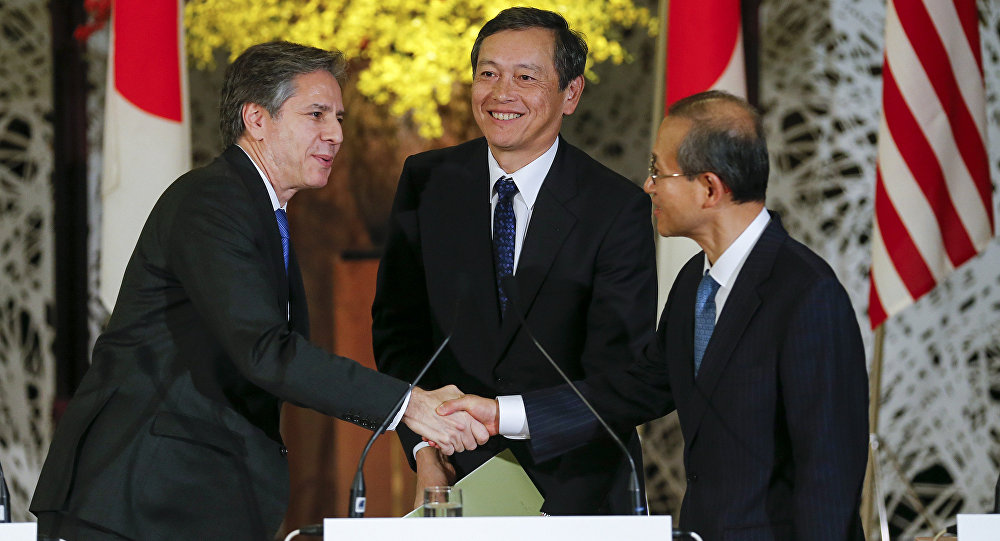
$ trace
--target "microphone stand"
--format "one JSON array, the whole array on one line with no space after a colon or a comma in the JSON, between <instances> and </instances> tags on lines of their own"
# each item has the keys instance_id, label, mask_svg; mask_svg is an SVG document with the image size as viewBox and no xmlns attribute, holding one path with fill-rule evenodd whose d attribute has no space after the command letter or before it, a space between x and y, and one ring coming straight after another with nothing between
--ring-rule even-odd
<instances>
[{"instance_id":1,"label":"microphone stand","mask_svg":"<svg viewBox=\"0 0 1000 541\"><path fill-rule=\"evenodd\" d=\"M446 346L451 339L450 333L443 341L409 386L407 391L397 402L390 413L368 441L362 453L350 491L349 499L350 505L349 518L360 518L364 517L366 501L365 492L365 485L363 473L363 465L374 442L387 428L407 397Z\"/></svg>"},{"instance_id":2,"label":"microphone stand","mask_svg":"<svg viewBox=\"0 0 1000 541\"><path fill-rule=\"evenodd\" d=\"M366 502L363 466L368 454L376 438L384 432L401 407L407 397L417 385L421 379L442 352L451 339L458 316L462 300L468 293L468 283L464 274L458 277L457 293L452 320L451 330L411 383L407 391L398 401L384 421L369 439L360 458L349 496L349 505L348 518L364 518Z\"/></svg>"},{"instance_id":3,"label":"microphone stand","mask_svg":"<svg viewBox=\"0 0 1000 541\"><path fill-rule=\"evenodd\" d=\"M633 458L621 440L552 358L535 337L527 323L519 303L518 287L513 275L507 275L502 280L503 287L508 299L508 308L515 312L524 329L535 346L593 415L619 448L627 459L630 470L630 476L628 490L631 502L631 510L633 515L646 515L646 509L639 485L637 470Z\"/></svg>"},{"instance_id":4,"label":"microphone stand","mask_svg":"<svg viewBox=\"0 0 1000 541\"><path fill-rule=\"evenodd\" d=\"M9 492L3 473L2 465L0 465L0 523L11 523L10 497Z\"/></svg>"}]
</instances>

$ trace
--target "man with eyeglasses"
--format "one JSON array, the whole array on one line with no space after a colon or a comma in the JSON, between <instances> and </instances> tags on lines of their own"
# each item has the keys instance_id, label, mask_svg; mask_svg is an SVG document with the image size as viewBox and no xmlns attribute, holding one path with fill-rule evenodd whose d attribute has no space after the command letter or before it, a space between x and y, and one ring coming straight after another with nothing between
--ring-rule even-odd
<instances>
[{"instance_id":1,"label":"man with eyeglasses","mask_svg":"<svg viewBox=\"0 0 1000 541\"><path fill-rule=\"evenodd\" d=\"M606 373L580 381L580 389L614 426L639 424L677 409L685 442L684 461L688 482L679 521L681 529L697 531L705 541L800 540L861 540L863 535L858 512L867 456L867 372L859 327L848 296L831 268L818 256L785 233L779 218L764 207L768 170L768 154L758 113L743 100L722 92L712 91L685 98L672 105L658 132L645 189L652 199L658 232L664 236L683 236L695 240L704 251L689 259L676 278L660 320L657 339L644 358L624 372ZM601 433L594 418L564 386L523 395L534 458L541 460L564 453ZM437 408L442 415L465 408L494 432L505 414L493 400L467 396Z\"/></svg>"}]
</instances>

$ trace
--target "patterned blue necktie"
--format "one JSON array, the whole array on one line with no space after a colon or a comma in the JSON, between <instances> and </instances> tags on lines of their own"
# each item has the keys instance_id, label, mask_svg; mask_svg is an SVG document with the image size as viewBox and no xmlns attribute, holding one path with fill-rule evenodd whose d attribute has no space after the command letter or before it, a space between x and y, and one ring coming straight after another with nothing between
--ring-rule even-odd
<instances>
[{"instance_id":1,"label":"patterned blue necktie","mask_svg":"<svg viewBox=\"0 0 1000 541\"><path fill-rule=\"evenodd\" d=\"M506 276L512 275L514 270L514 257L516 222L512 201L513 196L518 192L518 188L510 177L503 176L496 182L495 189L498 195L498 200L494 209L493 226L493 238L495 253L495 266L498 290L502 314L506 306L508 300L502 286L502 279Z\"/></svg>"},{"instance_id":2,"label":"patterned blue necktie","mask_svg":"<svg viewBox=\"0 0 1000 541\"><path fill-rule=\"evenodd\" d=\"M279 231L281 238L286 275L288 271L290 246L289 235L289 226L285 210L280 208L275 211Z\"/></svg>"},{"instance_id":3,"label":"patterned blue necktie","mask_svg":"<svg viewBox=\"0 0 1000 541\"><path fill-rule=\"evenodd\" d=\"M695 317L694 346L694 374L697 375L706 349L714 329L716 314L715 296L720 286L706 271L696 291Z\"/></svg>"}]
</instances>

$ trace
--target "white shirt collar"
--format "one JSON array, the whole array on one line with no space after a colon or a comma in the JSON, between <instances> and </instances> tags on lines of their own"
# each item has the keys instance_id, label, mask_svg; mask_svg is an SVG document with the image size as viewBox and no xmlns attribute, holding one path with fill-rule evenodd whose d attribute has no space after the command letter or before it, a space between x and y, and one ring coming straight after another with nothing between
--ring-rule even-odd
<instances>
[{"instance_id":1,"label":"white shirt collar","mask_svg":"<svg viewBox=\"0 0 1000 541\"><path fill-rule=\"evenodd\" d=\"M765 207L760 212L756 217L728 248L723 252L713 266L709 263L707 257L704 258L704 268L722 288L732 288L734 282L746 259L770 221L770 215Z\"/></svg>"},{"instance_id":2,"label":"white shirt collar","mask_svg":"<svg viewBox=\"0 0 1000 541\"><path fill-rule=\"evenodd\" d=\"M503 176L511 177L517 186L518 192L524 200L528 209L532 208L545 178L555 158L559 142L558 136L548 150L530 163L511 173L506 173L500 166L488 147L488 159L490 190L490 198L494 196L493 189L497 180Z\"/></svg>"},{"instance_id":3,"label":"white shirt collar","mask_svg":"<svg viewBox=\"0 0 1000 541\"><path fill-rule=\"evenodd\" d=\"M272 209L276 211L278 208L285 209L288 204L282 205L280 204L275 191L272 185L263 171L248 153L238 143L237 145L247 156L257 170L263 182L267 189L272 205Z\"/></svg>"}]
</instances>

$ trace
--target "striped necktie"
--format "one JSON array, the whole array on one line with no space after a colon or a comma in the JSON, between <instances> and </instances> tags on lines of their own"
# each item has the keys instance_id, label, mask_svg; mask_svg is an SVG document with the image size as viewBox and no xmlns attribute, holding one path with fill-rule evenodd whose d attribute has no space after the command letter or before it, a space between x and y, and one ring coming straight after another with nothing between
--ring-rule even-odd
<instances>
[{"instance_id":1,"label":"striped necktie","mask_svg":"<svg viewBox=\"0 0 1000 541\"><path fill-rule=\"evenodd\" d=\"M275 214L281 239L283 254L286 276L288 271L290 247L289 232L289 226L285 210L280 208L275 210Z\"/></svg>"}]
</instances>

